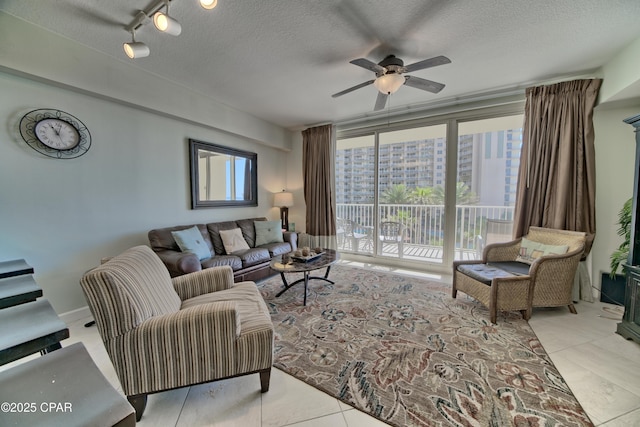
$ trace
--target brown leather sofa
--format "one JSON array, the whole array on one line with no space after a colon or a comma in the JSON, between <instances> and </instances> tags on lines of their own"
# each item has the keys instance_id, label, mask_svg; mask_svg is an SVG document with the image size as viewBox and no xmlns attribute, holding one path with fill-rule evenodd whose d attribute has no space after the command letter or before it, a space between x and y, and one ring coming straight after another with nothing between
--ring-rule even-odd
<instances>
[{"instance_id":1,"label":"brown leather sofa","mask_svg":"<svg viewBox=\"0 0 640 427\"><path fill-rule=\"evenodd\" d=\"M206 224L191 224L151 230L148 234L150 245L166 266L171 276L174 277L216 266L230 266L233 271L235 282L244 281L254 281L270 276L276 273L269 266L272 257L287 253L297 249L297 234L293 232L283 232L284 243L270 243L255 247L256 235L254 221L266 221L266 218L251 218L232 221L217 222ZM171 233L193 227L194 225L198 227L213 256L202 261L194 254L181 251ZM250 249L230 254L226 253L219 230L231 230L239 227Z\"/></svg>"}]
</instances>

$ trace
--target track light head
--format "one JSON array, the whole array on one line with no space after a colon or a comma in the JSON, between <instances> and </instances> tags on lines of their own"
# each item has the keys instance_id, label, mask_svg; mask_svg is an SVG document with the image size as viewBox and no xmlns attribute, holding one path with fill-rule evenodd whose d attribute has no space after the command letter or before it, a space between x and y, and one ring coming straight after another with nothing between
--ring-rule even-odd
<instances>
[{"instance_id":1,"label":"track light head","mask_svg":"<svg viewBox=\"0 0 640 427\"><path fill-rule=\"evenodd\" d=\"M216 7L217 3L217 0L200 0L200 5L205 9L210 10Z\"/></svg>"},{"instance_id":2,"label":"track light head","mask_svg":"<svg viewBox=\"0 0 640 427\"><path fill-rule=\"evenodd\" d=\"M180 23L176 20L169 16L169 4L167 0L166 4L166 8L165 12L157 11L153 16L153 21L155 26L158 30L172 35L177 36L181 33L181 27Z\"/></svg>"},{"instance_id":3,"label":"track light head","mask_svg":"<svg viewBox=\"0 0 640 427\"><path fill-rule=\"evenodd\" d=\"M141 58L149 56L150 52L149 47L145 44L141 42L135 42L135 33L136 32L132 31L132 41L128 43L124 43L123 46L126 55L131 59Z\"/></svg>"},{"instance_id":4,"label":"track light head","mask_svg":"<svg viewBox=\"0 0 640 427\"><path fill-rule=\"evenodd\" d=\"M127 56L132 59L135 59L149 56L150 52L149 47L145 44L141 42L131 42L129 43L124 43L123 48Z\"/></svg>"},{"instance_id":5,"label":"track light head","mask_svg":"<svg viewBox=\"0 0 640 427\"><path fill-rule=\"evenodd\" d=\"M180 23L169 15L169 5L172 0L155 0L144 10L140 10L132 21L124 29L132 34L132 41L128 43L123 43L123 48L127 56L132 59L149 56L150 52L149 48L143 43L135 41L135 31L149 22L151 17L155 27L160 31L176 36L180 35L182 28ZM218 0L199 0L201 6L205 9L210 10L216 7Z\"/></svg>"}]
</instances>

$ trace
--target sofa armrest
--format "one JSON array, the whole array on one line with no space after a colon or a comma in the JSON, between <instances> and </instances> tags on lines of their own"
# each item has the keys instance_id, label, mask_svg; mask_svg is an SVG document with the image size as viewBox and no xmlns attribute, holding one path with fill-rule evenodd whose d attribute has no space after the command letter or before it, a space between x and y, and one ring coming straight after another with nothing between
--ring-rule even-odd
<instances>
[{"instance_id":1,"label":"sofa armrest","mask_svg":"<svg viewBox=\"0 0 640 427\"><path fill-rule=\"evenodd\" d=\"M483 256L483 263L492 262L515 261L519 253L521 238L512 241L506 242L489 244L484 247Z\"/></svg>"},{"instance_id":2,"label":"sofa armrest","mask_svg":"<svg viewBox=\"0 0 640 427\"><path fill-rule=\"evenodd\" d=\"M582 248L562 254L550 254L539 257L532 262L530 269L530 275L533 277L543 275L556 282L562 274L568 273L570 278L574 276L584 248Z\"/></svg>"},{"instance_id":3,"label":"sofa armrest","mask_svg":"<svg viewBox=\"0 0 640 427\"><path fill-rule=\"evenodd\" d=\"M176 277L172 279L173 285L178 295L182 301L201 295L232 288L234 282L233 271L230 266L219 266L210 268Z\"/></svg>"},{"instance_id":4,"label":"sofa armrest","mask_svg":"<svg viewBox=\"0 0 640 427\"><path fill-rule=\"evenodd\" d=\"M174 251L172 250L163 250L159 251L154 251L166 266L172 277L199 271L201 271L202 267L200 261L196 255L192 253Z\"/></svg>"},{"instance_id":5,"label":"sofa armrest","mask_svg":"<svg viewBox=\"0 0 640 427\"><path fill-rule=\"evenodd\" d=\"M286 231L287 232L283 232L283 236L284 242L286 242L290 243L292 250L293 251L297 250L297 244L298 236L296 232Z\"/></svg>"},{"instance_id":6,"label":"sofa armrest","mask_svg":"<svg viewBox=\"0 0 640 427\"><path fill-rule=\"evenodd\" d=\"M151 318L145 321L136 328L106 344L123 389L124 394L128 396L154 392L236 375L235 342L240 331L240 321L235 301L221 301L194 306L177 312Z\"/></svg>"},{"instance_id":7,"label":"sofa armrest","mask_svg":"<svg viewBox=\"0 0 640 427\"><path fill-rule=\"evenodd\" d=\"M196 325L205 322L217 331L216 333L206 334L198 330L198 337L194 338L201 341L203 336L212 337L216 339L224 338L224 341L231 342L240 335L240 319L235 301L216 301L197 305L172 313L160 316L155 316L146 320L136 329L138 334L153 330L157 331L161 330L165 330L167 335L174 334L178 331L182 330L186 331L188 325ZM185 325L184 330L176 326L180 324ZM225 330L225 334L223 337L219 336ZM228 337L225 335L228 331Z\"/></svg>"}]
</instances>

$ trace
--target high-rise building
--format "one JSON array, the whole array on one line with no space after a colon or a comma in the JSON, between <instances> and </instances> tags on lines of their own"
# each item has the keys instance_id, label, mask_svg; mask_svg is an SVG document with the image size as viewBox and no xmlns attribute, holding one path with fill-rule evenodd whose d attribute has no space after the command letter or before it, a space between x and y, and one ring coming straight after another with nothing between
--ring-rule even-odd
<instances>
[{"instance_id":1,"label":"high-rise building","mask_svg":"<svg viewBox=\"0 0 640 427\"><path fill-rule=\"evenodd\" d=\"M516 188L522 138L522 128L464 135L459 136L458 147L457 181L465 183L479 199L477 204L495 206L511 206L515 204ZM444 187L446 172L446 142L444 138L436 138L416 141L396 142L380 145L378 156L378 186L381 193L395 185L403 185L409 190L421 187ZM373 203L375 195L375 169L376 159L374 146L337 149L336 158L336 199L338 204L366 204Z\"/></svg>"}]
</instances>

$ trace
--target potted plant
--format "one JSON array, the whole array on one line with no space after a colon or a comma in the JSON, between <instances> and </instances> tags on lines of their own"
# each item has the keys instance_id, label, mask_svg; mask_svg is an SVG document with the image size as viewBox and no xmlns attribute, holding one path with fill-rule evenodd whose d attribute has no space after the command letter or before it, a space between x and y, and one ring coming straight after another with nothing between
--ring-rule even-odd
<instances>
[{"instance_id":1,"label":"potted plant","mask_svg":"<svg viewBox=\"0 0 640 427\"><path fill-rule=\"evenodd\" d=\"M631 231L632 203L632 198L629 198L624 204L618 215L618 223L619 227L616 233L624 239L620 246L611 254L610 259L611 277L614 278L621 264L626 263L629 255Z\"/></svg>"}]
</instances>

